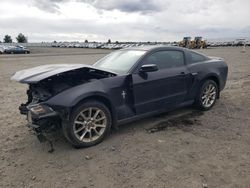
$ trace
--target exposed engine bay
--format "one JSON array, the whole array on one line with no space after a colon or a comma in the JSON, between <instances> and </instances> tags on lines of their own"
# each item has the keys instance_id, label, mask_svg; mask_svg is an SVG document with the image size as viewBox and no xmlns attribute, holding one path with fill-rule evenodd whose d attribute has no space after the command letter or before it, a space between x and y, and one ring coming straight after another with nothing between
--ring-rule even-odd
<instances>
[{"instance_id":1,"label":"exposed engine bay","mask_svg":"<svg viewBox=\"0 0 250 188\"><path fill-rule=\"evenodd\" d=\"M57 74L50 77L42 80L36 83L29 83L29 88L27 91L28 100L25 104L21 104L21 106L19 107L21 114L27 114L27 105L30 105L39 103L45 101L59 93L72 87L86 83L95 81L100 79L114 76L114 74L94 69L89 69L83 68Z\"/></svg>"}]
</instances>

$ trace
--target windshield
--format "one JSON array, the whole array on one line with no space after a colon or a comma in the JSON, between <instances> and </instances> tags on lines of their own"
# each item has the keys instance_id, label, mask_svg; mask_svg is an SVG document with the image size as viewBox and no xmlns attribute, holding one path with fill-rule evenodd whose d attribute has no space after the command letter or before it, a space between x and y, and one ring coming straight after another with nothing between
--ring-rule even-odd
<instances>
[{"instance_id":1,"label":"windshield","mask_svg":"<svg viewBox=\"0 0 250 188\"><path fill-rule=\"evenodd\" d=\"M104 69L112 71L118 73L128 73L128 72L141 56L145 54L146 51L136 50L120 50L111 53L100 60L93 65L95 67Z\"/></svg>"}]
</instances>

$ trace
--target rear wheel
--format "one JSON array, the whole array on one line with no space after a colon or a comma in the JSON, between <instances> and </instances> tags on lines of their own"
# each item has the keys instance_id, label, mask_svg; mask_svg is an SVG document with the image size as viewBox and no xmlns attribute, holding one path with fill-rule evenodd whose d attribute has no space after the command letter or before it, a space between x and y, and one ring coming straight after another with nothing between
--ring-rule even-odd
<instances>
[{"instance_id":1,"label":"rear wheel","mask_svg":"<svg viewBox=\"0 0 250 188\"><path fill-rule=\"evenodd\" d=\"M87 147L95 145L101 142L104 138L109 132L111 127L111 116L109 111L107 107L103 104L97 101L89 101L85 103L84 103L76 108L71 115L69 124L63 125L64 133L66 138L76 147Z\"/></svg>"},{"instance_id":2,"label":"rear wheel","mask_svg":"<svg viewBox=\"0 0 250 188\"><path fill-rule=\"evenodd\" d=\"M207 80L201 85L199 93L196 99L196 105L199 109L204 110L208 110L212 108L216 101L218 94L218 87L216 83L212 80Z\"/></svg>"}]
</instances>

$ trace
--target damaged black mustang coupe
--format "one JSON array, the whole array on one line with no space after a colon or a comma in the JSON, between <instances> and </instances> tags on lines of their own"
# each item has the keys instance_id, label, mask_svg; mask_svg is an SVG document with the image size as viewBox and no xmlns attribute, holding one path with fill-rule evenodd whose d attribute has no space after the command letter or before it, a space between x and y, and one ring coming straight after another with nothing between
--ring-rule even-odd
<instances>
[{"instance_id":1,"label":"damaged black mustang coupe","mask_svg":"<svg viewBox=\"0 0 250 188\"><path fill-rule=\"evenodd\" d=\"M124 49L112 52L91 66L83 64L56 64L44 65L16 72L12 78L13 80L30 85L27 91L28 101L19 107L21 114L27 115L28 125L34 129L39 138L46 132L57 129L62 129L65 136L71 144L77 147L85 147L94 145L101 142L108 133L112 127L138 119L193 104L202 110L209 110L215 103L226 83L228 68L223 59L214 57L209 57L184 48L159 46L161 47L148 47Z\"/></svg>"}]
</instances>

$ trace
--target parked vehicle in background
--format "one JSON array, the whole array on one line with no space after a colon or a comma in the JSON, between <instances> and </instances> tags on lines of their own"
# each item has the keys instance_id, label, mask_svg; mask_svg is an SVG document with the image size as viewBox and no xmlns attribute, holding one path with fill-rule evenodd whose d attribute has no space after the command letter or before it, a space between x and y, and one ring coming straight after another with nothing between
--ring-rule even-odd
<instances>
[{"instance_id":1,"label":"parked vehicle in background","mask_svg":"<svg viewBox=\"0 0 250 188\"><path fill-rule=\"evenodd\" d=\"M226 83L228 68L223 59L214 57L209 57L184 48L174 47L162 47L148 46L124 49L115 51L100 60L92 66L81 64L54 64L44 65L16 72L12 79L21 83L29 84L29 88L27 92L28 97L28 101L19 107L21 114L25 114L30 125L37 134L39 139L44 139L43 133L58 129L62 129L67 140L77 147L83 147L92 146L101 142L108 133L111 127L116 127L121 124L130 122L138 119L168 111L181 107L193 104L201 110L208 110L212 108L218 98Z\"/></svg>"},{"instance_id":2,"label":"parked vehicle in background","mask_svg":"<svg viewBox=\"0 0 250 188\"><path fill-rule=\"evenodd\" d=\"M4 51L4 53L9 54L29 54L30 52L27 48L19 45L15 46L11 46L7 47Z\"/></svg>"},{"instance_id":3,"label":"parked vehicle in background","mask_svg":"<svg viewBox=\"0 0 250 188\"><path fill-rule=\"evenodd\" d=\"M6 48L5 46L0 46L0 54L3 54Z\"/></svg>"}]
</instances>

